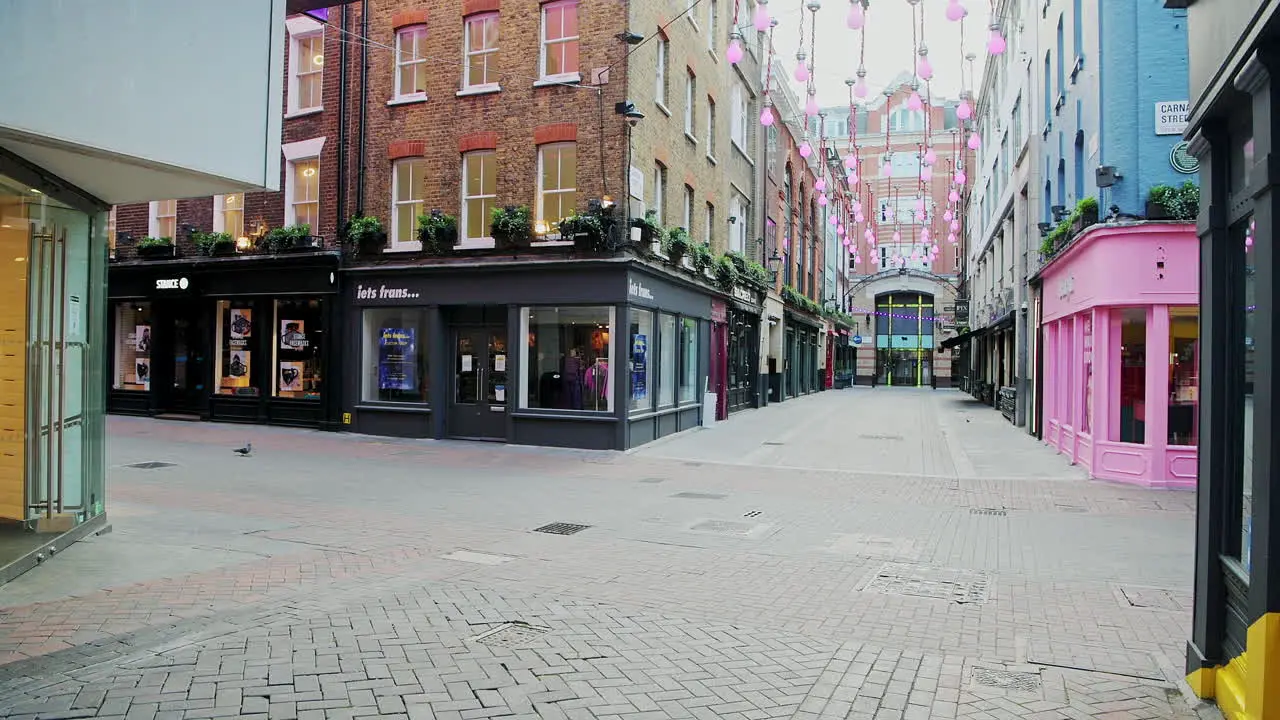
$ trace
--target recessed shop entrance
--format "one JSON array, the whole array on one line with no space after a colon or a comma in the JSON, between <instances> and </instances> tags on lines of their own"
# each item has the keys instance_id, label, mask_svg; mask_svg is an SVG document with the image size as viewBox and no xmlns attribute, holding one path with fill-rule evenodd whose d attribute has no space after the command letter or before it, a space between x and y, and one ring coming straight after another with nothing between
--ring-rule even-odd
<instances>
[{"instance_id":1,"label":"recessed shop entrance","mask_svg":"<svg viewBox=\"0 0 1280 720\"><path fill-rule=\"evenodd\" d=\"M450 326L450 348L453 379L447 417L447 434L453 438L506 441L507 426L510 361L504 308L462 308L452 314L456 322Z\"/></svg>"}]
</instances>

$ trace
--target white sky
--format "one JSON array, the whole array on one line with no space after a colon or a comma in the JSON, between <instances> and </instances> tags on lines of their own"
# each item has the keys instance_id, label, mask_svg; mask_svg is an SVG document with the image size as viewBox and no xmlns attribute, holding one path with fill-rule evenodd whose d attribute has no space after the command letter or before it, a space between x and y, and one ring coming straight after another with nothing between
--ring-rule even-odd
<instances>
[{"instance_id":1,"label":"white sky","mask_svg":"<svg viewBox=\"0 0 1280 720\"><path fill-rule=\"evenodd\" d=\"M990 0L960 0L970 13L964 21L964 52L977 54L970 83L968 62L962 63L960 23L948 22L944 13L949 0L920 0L916 11L924 14L924 39L935 74L931 83L933 92L939 97L955 98L963 87L968 90L981 81L990 13ZM819 106L847 104L849 94L845 79L854 77L859 63L860 32L847 28L848 0L823 0L821 9L816 13L817 27L815 77ZM880 92L899 72L913 72L915 57L912 53L912 6L905 0L871 0L867 14L865 60L868 85L872 93ZM805 6L806 0L770 0L768 10L780 22L774 32L774 49L788 69L787 80L802 101L805 90L790 76L796 64L795 55L799 45L799 20L804 17L805 51L809 50L812 16ZM750 24L748 17L739 21ZM963 65L965 77L960 76Z\"/></svg>"}]
</instances>

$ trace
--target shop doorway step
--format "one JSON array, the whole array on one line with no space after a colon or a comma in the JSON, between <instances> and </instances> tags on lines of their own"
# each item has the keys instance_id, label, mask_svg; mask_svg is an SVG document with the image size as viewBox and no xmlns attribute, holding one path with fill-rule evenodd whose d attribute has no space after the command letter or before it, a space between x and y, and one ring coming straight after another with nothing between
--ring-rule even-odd
<instances>
[{"instance_id":1,"label":"shop doorway step","mask_svg":"<svg viewBox=\"0 0 1280 720\"><path fill-rule=\"evenodd\" d=\"M164 420L188 422L201 422L202 418L198 414L173 412L168 412L155 415L154 418Z\"/></svg>"}]
</instances>

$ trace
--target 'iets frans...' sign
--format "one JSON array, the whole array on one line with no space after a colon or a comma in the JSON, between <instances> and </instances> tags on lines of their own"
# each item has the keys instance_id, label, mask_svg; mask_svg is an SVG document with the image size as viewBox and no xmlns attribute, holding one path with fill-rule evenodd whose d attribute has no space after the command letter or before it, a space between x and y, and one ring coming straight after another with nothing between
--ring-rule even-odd
<instances>
[{"instance_id":1,"label":"'iets frans...' sign","mask_svg":"<svg viewBox=\"0 0 1280 720\"><path fill-rule=\"evenodd\" d=\"M384 285L374 286L357 285L357 299L361 300L386 299L415 299L419 298L419 293L412 292L406 288L402 288L388 287Z\"/></svg>"},{"instance_id":2,"label":"'iets frans...' sign","mask_svg":"<svg viewBox=\"0 0 1280 720\"><path fill-rule=\"evenodd\" d=\"M1154 107L1155 117L1155 135L1182 135L1188 126L1189 101L1182 101L1166 101L1156 102Z\"/></svg>"},{"instance_id":3,"label":"'iets frans...' sign","mask_svg":"<svg viewBox=\"0 0 1280 720\"><path fill-rule=\"evenodd\" d=\"M637 281L629 280L628 292L629 296L641 299L652 300L655 299L651 290Z\"/></svg>"}]
</instances>

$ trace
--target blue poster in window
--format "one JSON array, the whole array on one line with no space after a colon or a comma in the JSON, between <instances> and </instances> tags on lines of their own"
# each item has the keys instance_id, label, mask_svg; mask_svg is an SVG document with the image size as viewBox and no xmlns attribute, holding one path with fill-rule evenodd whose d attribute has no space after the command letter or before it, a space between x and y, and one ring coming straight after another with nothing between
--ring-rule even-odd
<instances>
[{"instance_id":1,"label":"blue poster in window","mask_svg":"<svg viewBox=\"0 0 1280 720\"><path fill-rule=\"evenodd\" d=\"M413 391L417 389L416 367L417 361L416 328L382 328L379 337L379 357L378 374L380 390Z\"/></svg>"},{"instance_id":2,"label":"blue poster in window","mask_svg":"<svg viewBox=\"0 0 1280 720\"><path fill-rule=\"evenodd\" d=\"M644 399L647 395L647 337L641 333L633 336L632 342L631 373L631 382L632 398L637 399Z\"/></svg>"}]
</instances>

